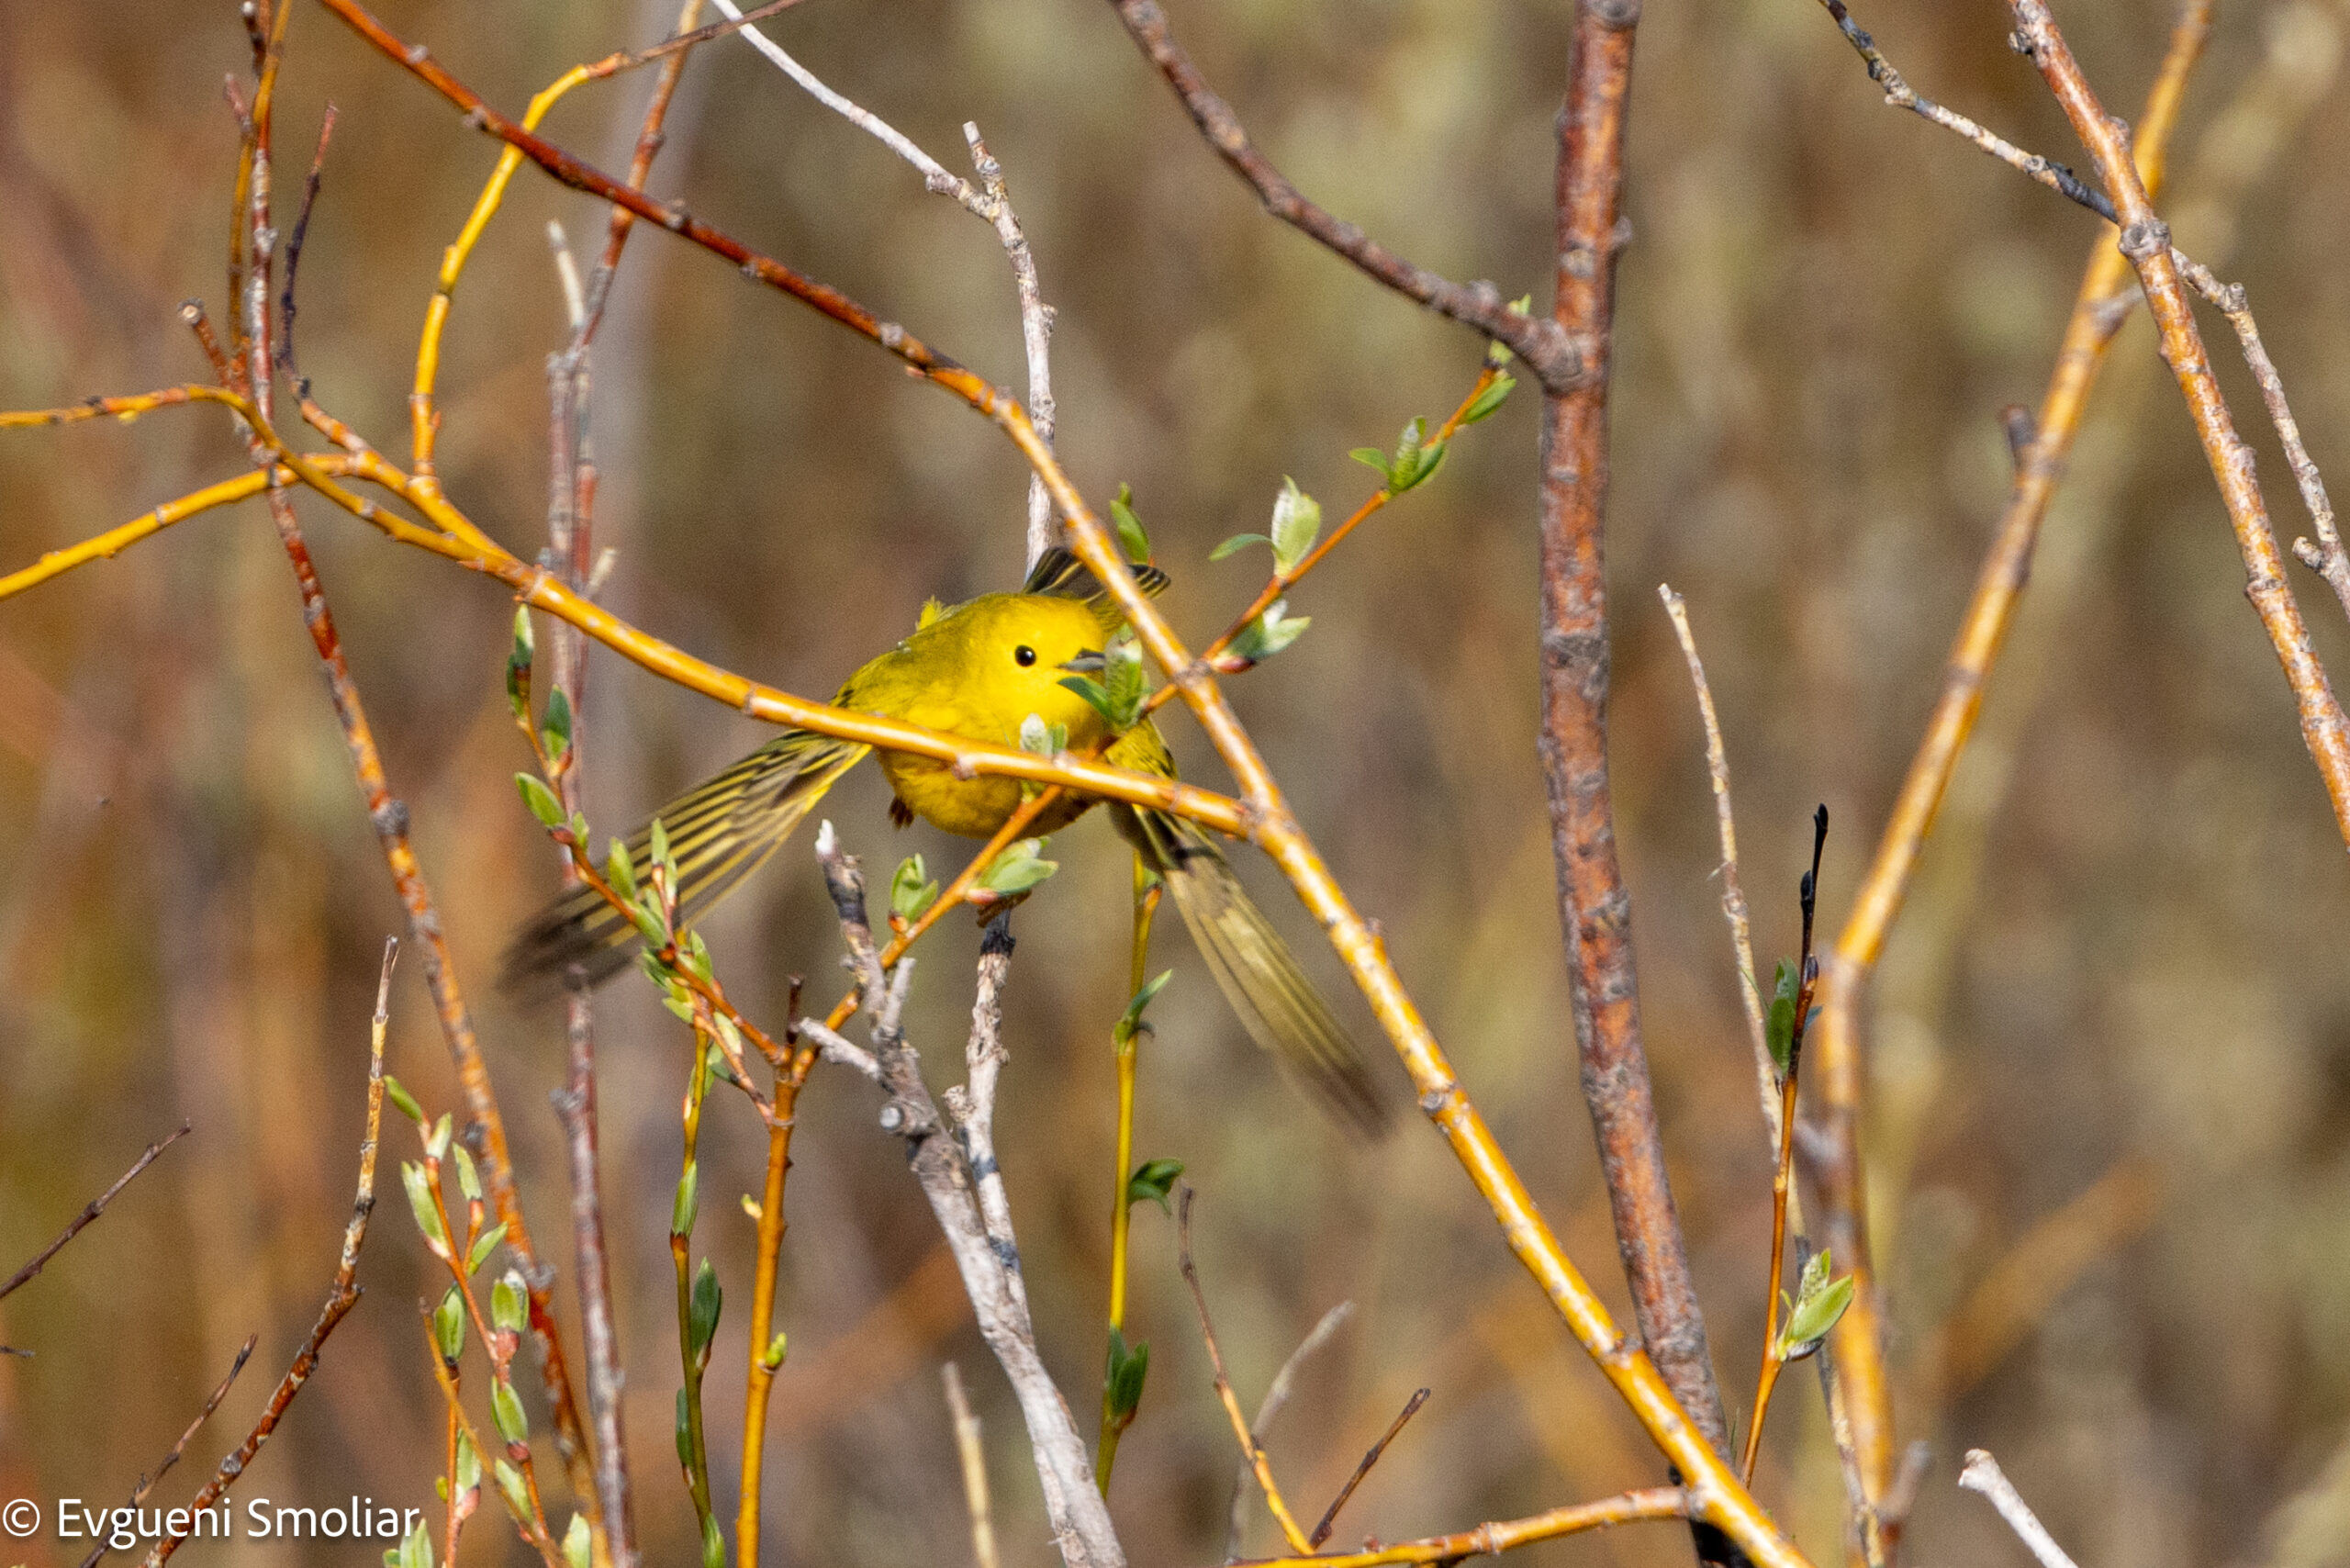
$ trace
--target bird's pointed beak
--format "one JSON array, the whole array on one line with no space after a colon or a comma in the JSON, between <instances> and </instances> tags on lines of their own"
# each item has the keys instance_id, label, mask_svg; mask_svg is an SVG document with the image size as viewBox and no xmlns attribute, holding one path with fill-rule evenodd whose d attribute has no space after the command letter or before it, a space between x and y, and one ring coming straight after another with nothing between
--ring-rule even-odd
<instances>
[{"instance_id":1,"label":"bird's pointed beak","mask_svg":"<svg viewBox=\"0 0 2350 1568\"><path fill-rule=\"evenodd\" d=\"M1076 656L1057 666L1066 671L1083 674L1097 674L1104 670L1106 660L1103 651L1089 649L1081 652Z\"/></svg>"}]
</instances>

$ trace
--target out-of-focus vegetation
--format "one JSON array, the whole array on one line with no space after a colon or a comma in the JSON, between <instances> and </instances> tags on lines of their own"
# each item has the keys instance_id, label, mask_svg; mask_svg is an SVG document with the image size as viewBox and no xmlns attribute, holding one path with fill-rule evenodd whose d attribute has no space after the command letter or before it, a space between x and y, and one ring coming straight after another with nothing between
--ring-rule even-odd
<instances>
[{"instance_id":1,"label":"out-of-focus vegetation","mask_svg":"<svg viewBox=\"0 0 2350 1568\"><path fill-rule=\"evenodd\" d=\"M2350 877L2202 461L2139 319L2124 331L2060 498L2013 644L1874 995L1873 1216L1891 1298L1904 1434L1937 1446L1912 1538L1919 1561L1993 1560L1998 1525L1949 1484L1964 1447L1995 1450L2088 1565L2344 1560L2341 1538L2277 1506L2326 1471L2350 1421ZM2036 400L2094 224L1918 120L1888 111L1809 0L1651 4L1639 31L1613 422L1616 810L1633 892L1650 1053L1723 1386L1749 1388L1759 1338L1769 1169L1713 880L1717 857L1698 732L1655 587L1689 598L1739 781L1748 888L1768 958L1794 947L1794 888L1816 799L1838 824L1822 879L1833 931L1924 713L2009 473L1998 409ZM0 1265L29 1253L154 1136L196 1131L7 1305L2 1338L34 1360L0 1359L0 1494L114 1498L152 1467L251 1331L258 1360L173 1484L193 1486L308 1328L348 1206L382 937L400 924L306 643L285 565L259 509L213 515L0 609ZM974 118L1001 160L1058 312L1060 448L1097 501L1127 480L1174 575L1165 603L1203 642L1256 589L1259 562L1208 563L1212 545L1259 526L1283 478L1349 507L1371 482L1346 451L1442 412L1473 376L1481 348L1268 220L1203 145L1105 6L1086 0L817 0L769 24L815 70L952 163ZM1314 629L1235 700L1575 1255L1622 1302L1573 1054L1534 745L1534 398L1456 442L1438 478L1380 515L1299 593ZM1199 1192L1204 1282L1244 1401L1342 1298L1360 1308L1305 1375L1270 1449L1302 1510L1329 1495L1415 1386L1435 1394L1340 1522L1392 1540L1652 1483L1662 1467L1494 1236L1482 1203L1424 1129L1351 1144L1301 1108L1173 933L1146 1045L1137 1156L1181 1158ZM633 241L596 363L609 603L649 630L800 693L821 694L911 626L924 599L1009 587L1020 571L1024 470L992 431L881 353L653 231ZM243 33L227 4L0 9L0 405L21 408L204 377L173 309L218 292L236 135L220 97ZM1042 1523L1016 1411L972 1328L936 1234L862 1082L822 1070L801 1103L779 1320L792 1337L775 1397L773 1562L946 1562L960 1557L963 1500L934 1365L962 1360L990 1446L1013 1561L1040 1561ZM1426 263L1544 300L1565 7L1178 3L1173 21L1268 151L1307 192ZM494 955L555 863L510 776L526 764L498 689L510 608L501 593L318 509L306 514L357 677L479 1013L547 1254L569 1262L556 1124L545 1094L562 1076L559 1023L489 991ZM2319 460L2343 469L2350 430L2350 105L2335 76L2350 7L2320 0L2225 4L2177 141L2181 243L2245 281ZM1011 284L994 237L732 39L693 59L654 185L1016 386L1022 379ZM1055 840L1063 870L1019 915L998 1128L1047 1359L1078 1408L1101 1368L1113 1113L1112 1026L1125 999L1127 857L1104 823ZM404 443L409 360L440 252L495 158L490 145L322 13L294 14L279 145L301 150L328 99L342 111L301 273L304 369L379 444ZM693 1517L670 1462L676 1374L666 1225L688 1046L633 976L599 1006L607 1193L642 1529L653 1562L691 1551ZM600 242L603 209L525 171L458 294L442 384L449 491L520 554L540 539L544 494L544 356L564 334L543 235ZM281 1502L359 1494L428 1506L441 1419L413 1303L438 1290L416 1236L387 1211L364 1256L366 1298L241 1489ZM1146 1563L1220 1554L1235 1457L1178 1277L1170 1226L1138 1209L1129 1332L1154 1370L1112 1497ZM244 461L211 409L9 436L0 452L0 566L121 521ZM590 812L601 833L755 744L762 732L599 652L583 722ZM563 6L391 3L386 18L509 108L573 62L659 37L669 0ZM2000 9L1881 0L1863 18L1915 84L2053 157L2074 155ZM828 998L839 951L805 835L709 926L730 991L774 1018L788 975ZM1838 1555L1841 1486L1807 1376L1791 1378L1757 1484L1821 1561ZM750 1225L763 1138L736 1102L702 1131L703 1242L747 1303ZM2073 6L2063 20L2109 103L2132 105L2159 59L2165 3ZM959 918L925 946L912 1036L951 1062L968 1014L975 930ZM625 167L650 74L576 93L548 133L607 168ZM894 832L871 769L824 806L869 868L919 849L934 868L965 854L924 827ZM436 1107L455 1102L414 966L395 993L392 1070ZM744 1317L722 1324L708 1398L720 1490L731 1495ZM1688 1561L1686 1535L1649 1526L1527 1554L1529 1562ZM1254 879L1334 994L1345 988L1270 876ZM2350 646L2314 578L2296 583L2338 676ZM232 1548L231 1562L348 1561L352 1547ZM1175 722L1179 752L1212 780L1212 757ZM31 1563L66 1560L54 1540L22 1543Z\"/></svg>"}]
</instances>

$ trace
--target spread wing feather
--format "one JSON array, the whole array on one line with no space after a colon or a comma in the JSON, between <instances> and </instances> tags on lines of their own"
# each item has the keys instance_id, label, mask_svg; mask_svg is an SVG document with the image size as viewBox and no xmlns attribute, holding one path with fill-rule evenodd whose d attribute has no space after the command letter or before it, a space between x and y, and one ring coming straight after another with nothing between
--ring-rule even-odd
<instances>
[{"instance_id":1,"label":"spread wing feather","mask_svg":"<svg viewBox=\"0 0 2350 1568\"><path fill-rule=\"evenodd\" d=\"M664 826L678 872L678 923L690 924L758 867L779 846L833 783L868 753L867 746L795 730L786 732L654 814ZM556 991L575 964L591 983L599 983L628 965L638 933L633 922L584 886L563 893L520 931L505 954L499 989L527 996ZM651 820L626 840L639 885L649 878Z\"/></svg>"}]
</instances>

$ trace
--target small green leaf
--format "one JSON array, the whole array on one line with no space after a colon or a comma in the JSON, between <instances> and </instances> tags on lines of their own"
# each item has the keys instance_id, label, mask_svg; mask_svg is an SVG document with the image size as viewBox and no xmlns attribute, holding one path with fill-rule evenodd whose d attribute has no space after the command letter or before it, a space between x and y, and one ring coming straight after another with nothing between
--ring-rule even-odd
<instances>
[{"instance_id":1,"label":"small green leaf","mask_svg":"<svg viewBox=\"0 0 2350 1568\"><path fill-rule=\"evenodd\" d=\"M442 1361L453 1365L461 1359L465 1338L465 1311L463 1294L453 1283L445 1292L431 1314L433 1335Z\"/></svg>"},{"instance_id":2,"label":"small green leaf","mask_svg":"<svg viewBox=\"0 0 2350 1568\"><path fill-rule=\"evenodd\" d=\"M1133 561L1147 562L1151 554L1150 542L1146 529L1132 508L1132 492L1129 485L1122 483L1116 495L1110 503L1110 510L1114 526L1128 556Z\"/></svg>"},{"instance_id":3,"label":"small green leaf","mask_svg":"<svg viewBox=\"0 0 2350 1568\"><path fill-rule=\"evenodd\" d=\"M1058 870L1058 863L1041 858L1039 853L1045 841L1039 837L1016 841L999 855L979 879L981 887L993 893L1006 896L1024 892L1042 883Z\"/></svg>"},{"instance_id":4,"label":"small green leaf","mask_svg":"<svg viewBox=\"0 0 2350 1568\"><path fill-rule=\"evenodd\" d=\"M424 1150L431 1159L438 1160L445 1155L451 1143L452 1130L451 1115L444 1112L431 1126L424 1139Z\"/></svg>"},{"instance_id":5,"label":"small green leaf","mask_svg":"<svg viewBox=\"0 0 2350 1568\"><path fill-rule=\"evenodd\" d=\"M778 1330L771 1340L767 1352L763 1359L763 1365L771 1372L783 1365L788 1350L788 1335L785 1331Z\"/></svg>"},{"instance_id":6,"label":"small green leaf","mask_svg":"<svg viewBox=\"0 0 2350 1568\"><path fill-rule=\"evenodd\" d=\"M714 1515L704 1516L702 1522L702 1549L701 1555L703 1568L725 1568L727 1556L725 1543L721 1529Z\"/></svg>"},{"instance_id":7,"label":"small green leaf","mask_svg":"<svg viewBox=\"0 0 2350 1568\"><path fill-rule=\"evenodd\" d=\"M939 883L928 878L923 856L916 854L901 862L892 878L890 889L890 910L896 917L909 924L917 919L935 902L939 892Z\"/></svg>"},{"instance_id":8,"label":"small green leaf","mask_svg":"<svg viewBox=\"0 0 2350 1568\"><path fill-rule=\"evenodd\" d=\"M477 1272L505 1238L509 1227L507 1222L501 1221L481 1235L476 1240L469 1254L467 1264L467 1274Z\"/></svg>"},{"instance_id":9,"label":"small green leaf","mask_svg":"<svg viewBox=\"0 0 2350 1568\"><path fill-rule=\"evenodd\" d=\"M677 1391L676 1401L675 1437L677 1449L680 1462L690 1473L692 1466L691 1437L687 1390L681 1386Z\"/></svg>"},{"instance_id":10,"label":"small green leaf","mask_svg":"<svg viewBox=\"0 0 2350 1568\"><path fill-rule=\"evenodd\" d=\"M420 1105L413 1096L397 1079L386 1073L383 1079L385 1090L396 1108L421 1127L425 1119Z\"/></svg>"},{"instance_id":11,"label":"small green leaf","mask_svg":"<svg viewBox=\"0 0 2350 1568\"><path fill-rule=\"evenodd\" d=\"M1235 535L1224 541L1211 551L1209 558L1211 562L1218 562L1253 544L1264 544L1270 547L1274 542L1266 535L1252 532Z\"/></svg>"},{"instance_id":12,"label":"small green leaf","mask_svg":"<svg viewBox=\"0 0 2350 1568\"><path fill-rule=\"evenodd\" d=\"M509 1381L500 1380L494 1384L492 1401L494 1420L500 1436L510 1445L527 1444L529 1437L529 1423L520 1398Z\"/></svg>"},{"instance_id":13,"label":"small green leaf","mask_svg":"<svg viewBox=\"0 0 2350 1568\"><path fill-rule=\"evenodd\" d=\"M575 1512L572 1516L562 1542L562 1549L567 1568L590 1568L591 1530L584 1516Z\"/></svg>"},{"instance_id":14,"label":"small green leaf","mask_svg":"<svg viewBox=\"0 0 2350 1568\"><path fill-rule=\"evenodd\" d=\"M1284 485L1274 504L1270 534L1277 571L1284 579L1293 573L1312 548L1320 532L1321 513L1318 503L1299 489L1292 478L1285 478Z\"/></svg>"},{"instance_id":15,"label":"small green leaf","mask_svg":"<svg viewBox=\"0 0 2350 1568\"><path fill-rule=\"evenodd\" d=\"M478 1489L481 1478L481 1465L479 1453L469 1432L461 1427L458 1432L454 1473L457 1491L462 1495Z\"/></svg>"},{"instance_id":16,"label":"small green leaf","mask_svg":"<svg viewBox=\"0 0 2350 1568\"><path fill-rule=\"evenodd\" d=\"M1380 475L1384 484L1392 478L1388 457L1382 449L1369 447L1352 449L1348 454L1352 459L1368 466Z\"/></svg>"},{"instance_id":17,"label":"small green leaf","mask_svg":"<svg viewBox=\"0 0 2350 1568\"><path fill-rule=\"evenodd\" d=\"M631 909L631 913L649 949L657 950L669 946L670 936L662 913L651 890L647 890Z\"/></svg>"},{"instance_id":18,"label":"small green leaf","mask_svg":"<svg viewBox=\"0 0 2350 1568\"><path fill-rule=\"evenodd\" d=\"M1080 675L1072 675L1061 678L1057 684L1073 692L1101 714L1106 722L1113 723L1114 703L1106 688L1091 678Z\"/></svg>"},{"instance_id":19,"label":"small green leaf","mask_svg":"<svg viewBox=\"0 0 2350 1568\"><path fill-rule=\"evenodd\" d=\"M541 733L543 747L551 761L558 761L566 755L570 747L573 726L573 717L567 695L558 685L548 695Z\"/></svg>"},{"instance_id":20,"label":"small green leaf","mask_svg":"<svg viewBox=\"0 0 2350 1568\"><path fill-rule=\"evenodd\" d=\"M606 879L621 898L632 902L639 898L639 889L631 857L624 844L616 837L609 841L605 869Z\"/></svg>"},{"instance_id":21,"label":"small green leaf","mask_svg":"<svg viewBox=\"0 0 2350 1568\"><path fill-rule=\"evenodd\" d=\"M1391 496L1400 495L1424 482L1433 475L1441 462L1447 443L1440 442L1426 445L1426 420L1416 417L1403 429L1395 454L1385 469L1388 480L1387 489Z\"/></svg>"},{"instance_id":22,"label":"small green leaf","mask_svg":"<svg viewBox=\"0 0 2350 1568\"><path fill-rule=\"evenodd\" d=\"M1113 1031L1113 1039L1121 1047L1142 1030L1144 1012L1171 978L1173 970L1169 969L1161 973L1146 983L1129 1002Z\"/></svg>"},{"instance_id":23,"label":"small green leaf","mask_svg":"<svg viewBox=\"0 0 2350 1568\"><path fill-rule=\"evenodd\" d=\"M425 1238L437 1252L446 1253L446 1237L434 1199L431 1185L424 1166L419 1163L404 1161L401 1168L402 1180L417 1223Z\"/></svg>"},{"instance_id":24,"label":"small green leaf","mask_svg":"<svg viewBox=\"0 0 2350 1568\"><path fill-rule=\"evenodd\" d=\"M1130 1421L1139 1404L1147 1376L1149 1356L1147 1342L1139 1343L1129 1348L1121 1331L1113 1327L1110 1333L1107 1361L1106 1403L1112 1423L1123 1426Z\"/></svg>"},{"instance_id":25,"label":"small green leaf","mask_svg":"<svg viewBox=\"0 0 2350 1568\"><path fill-rule=\"evenodd\" d=\"M493 1286L491 1316L493 1325L499 1329L519 1334L525 1327L528 1319L529 1297L527 1289L519 1271L509 1268Z\"/></svg>"},{"instance_id":26,"label":"small green leaf","mask_svg":"<svg viewBox=\"0 0 2350 1568\"><path fill-rule=\"evenodd\" d=\"M1493 381L1471 404L1460 418L1463 425L1479 422L1499 409L1516 386L1514 378L1505 373L1494 377Z\"/></svg>"},{"instance_id":27,"label":"small green leaf","mask_svg":"<svg viewBox=\"0 0 2350 1568\"><path fill-rule=\"evenodd\" d=\"M1788 1070L1792 1050L1796 1012L1800 987L1796 968L1791 960L1780 959L1776 967L1773 997L1766 1017L1766 1043L1779 1078L1784 1079Z\"/></svg>"},{"instance_id":28,"label":"small green leaf","mask_svg":"<svg viewBox=\"0 0 2350 1568\"><path fill-rule=\"evenodd\" d=\"M1797 1360L1812 1352L1830 1333L1852 1303L1856 1286L1852 1275L1846 1274L1800 1294L1779 1338L1782 1360Z\"/></svg>"},{"instance_id":29,"label":"small green leaf","mask_svg":"<svg viewBox=\"0 0 2350 1568\"><path fill-rule=\"evenodd\" d=\"M397 1549L386 1551L383 1556L388 1568L433 1568L433 1549L427 1523L420 1517L415 1527L404 1537Z\"/></svg>"},{"instance_id":30,"label":"small green leaf","mask_svg":"<svg viewBox=\"0 0 2350 1568\"><path fill-rule=\"evenodd\" d=\"M525 772L516 774L516 781L527 808L546 828L553 829L565 824L565 813L558 800L551 789L534 774Z\"/></svg>"},{"instance_id":31,"label":"small green leaf","mask_svg":"<svg viewBox=\"0 0 2350 1568\"><path fill-rule=\"evenodd\" d=\"M1286 618L1286 599L1276 599L1234 640L1230 650L1233 655L1250 663L1259 663L1282 651L1297 640L1311 624L1311 617Z\"/></svg>"},{"instance_id":32,"label":"small green leaf","mask_svg":"<svg viewBox=\"0 0 2350 1568\"><path fill-rule=\"evenodd\" d=\"M666 826L657 816L650 823L648 830L648 846L652 863L664 868L667 876L673 896L676 890L676 868Z\"/></svg>"},{"instance_id":33,"label":"small green leaf","mask_svg":"<svg viewBox=\"0 0 2350 1568\"><path fill-rule=\"evenodd\" d=\"M695 1276L690 1292L688 1317L688 1344L698 1361L707 1359L722 1308L722 1291L712 1263L706 1257Z\"/></svg>"},{"instance_id":34,"label":"small green leaf","mask_svg":"<svg viewBox=\"0 0 2350 1568\"><path fill-rule=\"evenodd\" d=\"M699 1161L688 1161L677 1184L674 1200L670 1234L674 1237L683 1237L690 1234L698 1213Z\"/></svg>"},{"instance_id":35,"label":"small green leaf","mask_svg":"<svg viewBox=\"0 0 2350 1568\"><path fill-rule=\"evenodd\" d=\"M1130 1177L1126 1188L1125 1200L1128 1205L1146 1201L1155 1202L1165 1211L1169 1212L1169 1196L1173 1185L1185 1168L1182 1161L1170 1159L1155 1159L1141 1164Z\"/></svg>"},{"instance_id":36,"label":"small green leaf","mask_svg":"<svg viewBox=\"0 0 2350 1568\"><path fill-rule=\"evenodd\" d=\"M496 1460L495 1472L498 1484L508 1507L518 1523L527 1523L532 1518L527 1488L520 1470L509 1461L502 1457Z\"/></svg>"},{"instance_id":37,"label":"small green leaf","mask_svg":"<svg viewBox=\"0 0 2350 1568\"><path fill-rule=\"evenodd\" d=\"M483 1194L478 1175L469 1151L458 1144L453 1149L461 1192L469 1203L481 1201Z\"/></svg>"}]
</instances>

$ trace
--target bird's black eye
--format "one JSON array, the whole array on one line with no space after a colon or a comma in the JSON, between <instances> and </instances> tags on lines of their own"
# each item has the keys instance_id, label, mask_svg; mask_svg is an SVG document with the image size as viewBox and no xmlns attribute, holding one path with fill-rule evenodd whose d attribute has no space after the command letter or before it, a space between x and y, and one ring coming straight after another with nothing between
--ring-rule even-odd
<instances>
[{"instance_id":1,"label":"bird's black eye","mask_svg":"<svg viewBox=\"0 0 2350 1568\"><path fill-rule=\"evenodd\" d=\"M1015 647L1013 654L1016 663L1024 667L1034 666L1037 658L1037 654L1034 648L1024 644Z\"/></svg>"}]
</instances>

